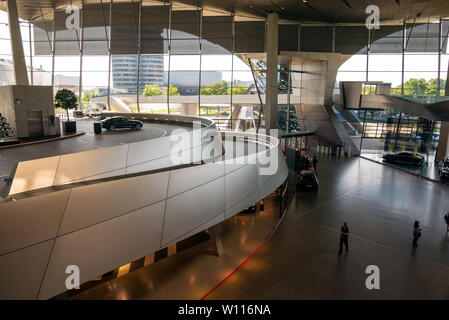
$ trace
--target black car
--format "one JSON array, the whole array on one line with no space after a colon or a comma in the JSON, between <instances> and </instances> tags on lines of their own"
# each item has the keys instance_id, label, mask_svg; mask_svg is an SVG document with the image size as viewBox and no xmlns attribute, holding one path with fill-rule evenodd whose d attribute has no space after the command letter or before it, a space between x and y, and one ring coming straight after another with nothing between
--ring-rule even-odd
<instances>
[{"instance_id":1,"label":"black car","mask_svg":"<svg viewBox=\"0 0 449 320\"><path fill-rule=\"evenodd\" d=\"M298 187L303 190L310 190L317 191L318 189L318 180L315 171L306 170L302 170L304 171L301 171L297 178L298 178L297 183Z\"/></svg>"},{"instance_id":2,"label":"black car","mask_svg":"<svg viewBox=\"0 0 449 320\"><path fill-rule=\"evenodd\" d=\"M438 172L441 179L449 179L449 161L448 159L444 159L440 161L438 168Z\"/></svg>"},{"instance_id":3,"label":"black car","mask_svg":"<svg viewBox=\"0 0 449 320\"><path fill-rule=\"evenodd\" d=\"M417 153L409 152L400 152L395 154L393 153L388 153L383 155L383 160L386 162L405 165L416 166L422 166L424 163L424 156L421 155Z\"/></svg>"},{"instance_id":4,"label":"black car","mask_svg":"<svg viewBox=\"0 0 449 320\"><path fill-rule=\"evenodd\" d=\"M102 125L102 128L106 129L110 131L113 131L117 129L127 128L132 129L138 129L136 130L142 129L143 125L142 121L129 119L125 117L117 116L115 117L110 117L105 119L101 121Z\"/></svg>"}]
</instances>

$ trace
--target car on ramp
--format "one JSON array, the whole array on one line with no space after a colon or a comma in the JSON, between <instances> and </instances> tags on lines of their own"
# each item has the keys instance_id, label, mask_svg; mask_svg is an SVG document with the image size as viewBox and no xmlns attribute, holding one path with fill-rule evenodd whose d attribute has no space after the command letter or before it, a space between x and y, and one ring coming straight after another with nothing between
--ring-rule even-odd
<instances>
[{"instance_id":1,"label":"car on ramp","mask_svg":"<svg viewBox=\"0 0 449 320\"><path fill-rule=\"evenodd\" d=\"M139 130L143 128L143 122L139 120L133 120L125 117L119 116L115 116L117 117L110 117L105 119L101 121L102 125L102 129L103 128L109 131L114 131L117 129L134 129Z\"/></svg>"}]
</instances>

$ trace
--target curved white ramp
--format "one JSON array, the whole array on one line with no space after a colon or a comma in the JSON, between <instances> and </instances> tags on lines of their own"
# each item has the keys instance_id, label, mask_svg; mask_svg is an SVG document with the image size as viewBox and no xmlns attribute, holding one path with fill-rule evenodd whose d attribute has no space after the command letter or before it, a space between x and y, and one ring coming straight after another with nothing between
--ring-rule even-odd
<instances>
[{"instance_id":1,"label":"curved white ramp","mask_svg":"<svg viewBox=\"0 0 449 320\"><path fill-rule=\"evenodd\" d=\"M225 134L226 158L179 169L166 169L159 172L141 172L137 175L127 175L81 183L73 183L36 190L12 196L15 200L0 204L0 299L48 299L67 290L65 286L67 265L77 265L80 269L81 283L163 248L219 223L265 197L286 180L288 170L277 139L260 135L246 136L233 132ZM246 145L250 149L247 156L234 156L229 146L240 148Z\"/></svg>"}]
</instances>

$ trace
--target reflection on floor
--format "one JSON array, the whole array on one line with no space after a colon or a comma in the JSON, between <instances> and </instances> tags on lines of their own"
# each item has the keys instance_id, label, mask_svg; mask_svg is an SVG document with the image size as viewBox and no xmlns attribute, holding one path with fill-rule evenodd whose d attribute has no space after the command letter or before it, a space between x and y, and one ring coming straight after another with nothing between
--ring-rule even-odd
<instances>
[{"instance_id":1,"label":"reflection on floor","mask_svg":"<svg viewBox=\"0 0 449 320\"><path fill-rule=\"evenodd\" d=\"M449 210L449 188L358 157L350 158L323 156L318 159L318 175L320 186L319 192L296 192L279 228L268 242L249 261L209 295L207 299L449 299L449 240L443 220L444 213ZM238 216L221 224L225 254L219 258L211 255L211 245L206 242L75 296L72 299L198 299L208 292L235 269L239 263L253 252L277 221L277 210L268 210L256 216ZM368 265L377 265L380 270L380 290L368 290L364 284L368 276L365 272ZM339 228L346 221L350 228L349 254L338 255ZM412 228L414 220L419 220L423 228L423 235L417 248L412 246Z\"/></svg>"},{"instance_id":2,"label":"reflection on floor","mask_svg":"<svg viewBox=\"0 0 449 320\"><path fill-rule=\"evenodd\" d=\"M360 158L321 158L318 166L320 189L317 193L297 193L280 227L269 242L242 268L235 275L240 281L227 281L210 295L209 299L449 299L449 239L443 219L443 214L449 210L449 187L423 180L415 176ZM380 270L380 290L368 290L364 284L368 276L365 272L368 265L377 265ZM339 228L346 221L350 228L349 254L338 255ZM419 220L423 228L423 235L416 248L412 246L412 229L414 220ZM264 268L258 270L253 267L263 261Z\"/></svg>"},{"instance_id":3,"label":"reflection on floor","mask_svg":"<svg viewBox=\"0 0 449 320\"><path fill-rule=\"evenodd\" d=\"M403 165L388 163L388 165L402 169L418 175L438 181L442 183L449 184L449 180L445 179L441 179L438 173L438 165L434 163L434 156L432 157L425 158L425 162L423 166L420 167ZM381 163L385 163L383 160L383 156L384 152L378 152L380 153L373 152L365 153L367 152L362 152L361 156L375 161Z\"/></svg>"},{"instance_id":4,"label":"reflection on floor","mask_svg":"<svg viewBox=\"0 0 449 320\"><path fill-rule=\"evenodd\" d=\"M279 220L279 203L272 195L265 199L263 212L258 205L256 213L238 215L220 224L219 228L224 249L224 253L220 258L214 255L212 244L207 233L203 232L144 258L115 270L101 279L97 279L97 283L93 281L81 287L81 292L69 293L70 299L199 299L230 273L260 245L272 232Z\"/></svg>"}]
</instances>

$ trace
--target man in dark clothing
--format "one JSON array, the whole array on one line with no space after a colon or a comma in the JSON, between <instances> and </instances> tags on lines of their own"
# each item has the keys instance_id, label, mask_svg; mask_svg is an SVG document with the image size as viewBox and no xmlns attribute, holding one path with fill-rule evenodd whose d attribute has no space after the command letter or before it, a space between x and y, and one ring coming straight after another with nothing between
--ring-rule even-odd
<instances>
[{"instance_id":1,"label":"man in dark clothing","mask_svg":"<svg viewBox=\"0 0 449 320\"><path fill-rule=\"evenodd\" d=\"M446 213L444 217L444 220L447 226L447 232L449 232L449 213Z\"/></svg>"},{"instance_id":2,"label":"man in dark clothing","mask_svg":"<svg viewBox=\"0 0 449 320\"><path fill-rule=\"evenodd\" d=\"M342 254L342 249L344 243L346 250L346 254L348 251L348 245L349 229L345 221L342 227L341 226L340 235L340 247L339 254Z\"/></svg>"},{"instance_id":3,"label":"man in dark clothing","mask_svg":"<svg viewBox=\"0 0 449 320\"><path fill-rule=\"evenodd\" d=\"M316 157L317 156L314 156L312 162L314 171L317 171L317 165L318 161Z\"/></svg>"},{"instance_id":4,"label":"man in dark clothing","mask_svg":"<svg viewBox=\"0 0 449 320\"><path fill-rule=\"evenodd\" d=\"M418 240L421 236L421 231L422 229L420 228L419 221L415 221L414 223L413 238L413 245L416 246L417 246L417 242Z\"/></svg>"}]
</instances>

